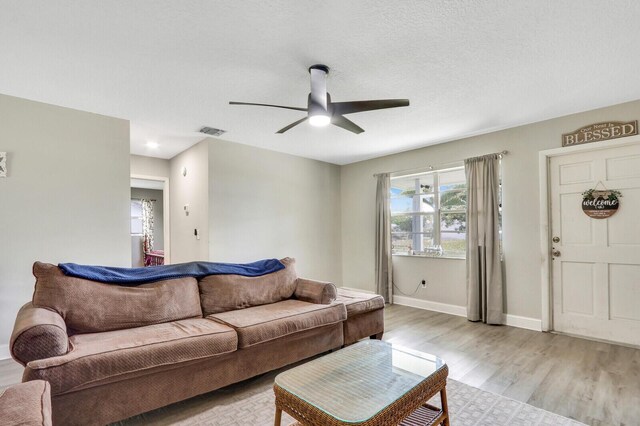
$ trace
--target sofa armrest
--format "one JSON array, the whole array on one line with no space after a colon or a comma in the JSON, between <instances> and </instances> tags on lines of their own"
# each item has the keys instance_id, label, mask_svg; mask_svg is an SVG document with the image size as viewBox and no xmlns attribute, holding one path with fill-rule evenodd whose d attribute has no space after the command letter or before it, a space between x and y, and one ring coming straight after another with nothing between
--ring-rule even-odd
<instances>
[{"instance_id":1,"label":"sofa armrest","mask_svg":"<svg viewBox=\"0 0 640 426\"><path fill-rule=\"evenodd\" d=\"M294 297L300 300L312 303L321 304L329 304L336 300L337 294L337 290L334 284L328 282L324 282L301 278L297 278L296 289L294 293Z\"/></svg>"},{"instance_id":2,"label":"sofa armrest","mask_svg":"<svg viewBox=\"0 0 640 426\"><path fill-rule=\"evenodd\" d=\"M66 354L69 348L69 340L64 320L58 313L42 308L34 307L31 303L27 303L19 310L10 340L10 348L12 356L15 360L24 365L33 360L43 359Z\"/></svg>"},{"instance_id":3,"label":"sofa armrest","mask_svg":"<svg viewBox=\"0 0 640 426\"><path fill-rule=\"evenodd\" d=\"M0 391L0 425L35 425L52 426L51 399L51 387L48 382L41 380L34 380L23 383L16 384Z\"/></svg>"}]
</instances>

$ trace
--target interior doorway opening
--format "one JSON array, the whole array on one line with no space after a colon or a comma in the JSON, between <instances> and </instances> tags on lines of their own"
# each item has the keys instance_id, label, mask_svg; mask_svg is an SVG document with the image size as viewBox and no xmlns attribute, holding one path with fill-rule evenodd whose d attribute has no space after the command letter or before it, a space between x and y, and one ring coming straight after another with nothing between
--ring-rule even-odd
<instances>
[{"instance_id":1,"label":"interior doorway opening","mask_svg":"<svg viewBox=\"0 0 640 426\"><path fill-rule=\"evenodd\" d=\"M170 263L169 207L168 178L132 175L130 182L131 193L130 200L131 213L130 222L131 250L131 267L145 267L162 265Z\"/></svg>"}]
</instances>

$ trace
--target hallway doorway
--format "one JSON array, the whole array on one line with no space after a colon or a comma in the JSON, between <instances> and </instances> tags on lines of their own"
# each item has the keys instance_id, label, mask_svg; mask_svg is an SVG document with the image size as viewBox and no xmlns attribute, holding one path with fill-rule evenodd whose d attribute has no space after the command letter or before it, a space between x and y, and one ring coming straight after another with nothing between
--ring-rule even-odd
<instances>
[{"instance_id":1,"label":"hallway doorway","mask_svg":"<svg viewBox=\"0 0 640 426\"><path fill-rule=\"evenodd\" d=\"M170 263L169 208L168 179L143 176L132 175L130 180L131 194L130 198L131 214L130 226L131 242L131 251L132 255L131 262L132 267L156 266Z\"/></svg>"}]
</instances>

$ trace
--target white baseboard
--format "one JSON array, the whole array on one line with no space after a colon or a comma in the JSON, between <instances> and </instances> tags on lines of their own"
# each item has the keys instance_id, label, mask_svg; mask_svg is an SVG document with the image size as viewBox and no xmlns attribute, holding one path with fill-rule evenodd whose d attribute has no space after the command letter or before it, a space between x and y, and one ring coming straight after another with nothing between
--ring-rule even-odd
<instances>
[{"instance_id":1,"label":"white baseboard","mask_svg":"<svg viewBox=\"0 0 640 426\"><path fill-rule=\"evenodd\" d=\"M510 326L537 331L542 331L542 321L539 319L508 314L503 314L503 324Z\"/></svg>"},{"instance_id":2,"label":"white baseboard","mask_svg":"<svg viewBox=\"0 0 640 426\"><path fill-rule=\"evenodd\" d=\"M5 345L0 345L0 360L9 359L11 358L11 356L9 348L9 344L3 344Z\"/></svg>"},{"instance_id":3,"label":"white baseboard","mask_svg":"<svg viewBox=\"0 0 640 426\"><path fill-rule=\"evenodd\" d=\"M466 307L457 305L448 304L420 299L404 296L393 295L393 300L395 304L433 311L459 316L466 317ZM542 323L540 319L531 318L508 314L503 314L503 324L514 327L538 331L542 331Z\"/></svg>"},{"instance_id":4,"label":"white baseboard","mask_svg":"<svg viewBox=\"0 0 640 426\"><path fill-rule=\"evenodd\" d=\"M370 294L375 294L375 292L373 291L349 287L343 286L339 288L341 288L347 290L363 293Z\"/></svg>"},{"instance_id":5,"label":"white baseboard","mask_svg":"<svg viewBox=\"0 0 640 426\"><path fill-rule=\"evenodd\" d=\"M406 306L449 314L466 317L466 307L462 306L448 304L403 296L394 295L393 300L394 304Z\"/></svg>"}]
</instances>

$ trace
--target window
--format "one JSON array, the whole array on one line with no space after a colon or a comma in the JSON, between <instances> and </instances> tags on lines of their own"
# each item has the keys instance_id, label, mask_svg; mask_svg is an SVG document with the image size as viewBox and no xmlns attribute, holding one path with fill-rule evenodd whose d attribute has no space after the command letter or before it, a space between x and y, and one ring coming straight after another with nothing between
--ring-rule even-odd
<instances>
[{"instance_id":1,"label":"window","mask_svg":"<svg viewBox=\"0 0 640 426\"><path fill-rule=\"evenodd\" d=\"M131 199L131 222L130 231L132 235L143 235L143 216L142 203L140 199Z\"/></svg>"},{"instance_id":2,"label":"window","mask_svg":"<svg viewBox=\"0 0 640 426\"><path fill-rule=\"evenodd\" d=\"M424 173L392 178L390 199L391 213L392 254L397 254L464 258L466 251L466 205L467 197L465 173L463 166L442 171Z\"/></svg>"}]
</instances>

